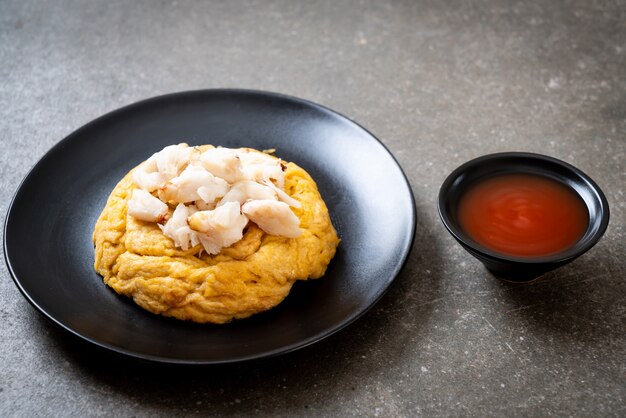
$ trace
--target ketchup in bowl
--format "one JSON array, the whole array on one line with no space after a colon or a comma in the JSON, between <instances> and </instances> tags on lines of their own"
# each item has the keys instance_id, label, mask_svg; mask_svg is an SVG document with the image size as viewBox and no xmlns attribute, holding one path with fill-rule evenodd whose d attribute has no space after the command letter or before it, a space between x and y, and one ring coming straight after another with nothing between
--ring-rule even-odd
<instances>
[{"instance_id":1,"label":"ketchup in bowl","mask_svg":"<svg viewBox=\"0 0 626 418\"><path fill-rule=\"evenodd\" d=\"M610 215L608 203L602 191L594 181L579 169L565 162L549 156L523 152L506 152L485 155L469 161L456 168L444 181L440 189L437 204L439 214L445 227L465 250L484 264L487 269L497 277L520 282L531 280L572 261L592 248L601 238L608 226Z\"/></svg>"},{"instance_id":2,"label":"ketchup in bowl","mask_svg":"<svg viewBox=\"0 0 626 418\"><path fill-rule=\"evenodd\" d=\"M543 176L521 173L519 174L505 174L481 180L469 187L459 200L458 213L459 224L471 238L488 249L507 255L522 257L541 257L559 253L573 246L583 235L588 228L589 216L586 205L578 194L562 183Z\"/></svg>"}]
</instances>

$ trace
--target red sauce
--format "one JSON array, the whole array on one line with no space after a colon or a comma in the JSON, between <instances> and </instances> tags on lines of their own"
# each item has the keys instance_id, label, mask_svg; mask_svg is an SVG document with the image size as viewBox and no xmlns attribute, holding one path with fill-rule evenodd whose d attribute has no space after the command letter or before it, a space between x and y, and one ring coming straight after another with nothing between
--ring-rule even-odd
<instances>
[{"instance_id":1,"label":"red sauce","mask_svg":"<svg viewBox=\"0 0 626 418\"><path fill-rule=\"evenodd\" d=\"M561 252L575 244L587 229L589 216L585 204L577 193L555 180L530 174L506 174L481 181L473 186L461 197L458 210L459 221L462 228L477 242L487 248L507 255L527 257L545 256Z\"/></svg>"}]
</instances>

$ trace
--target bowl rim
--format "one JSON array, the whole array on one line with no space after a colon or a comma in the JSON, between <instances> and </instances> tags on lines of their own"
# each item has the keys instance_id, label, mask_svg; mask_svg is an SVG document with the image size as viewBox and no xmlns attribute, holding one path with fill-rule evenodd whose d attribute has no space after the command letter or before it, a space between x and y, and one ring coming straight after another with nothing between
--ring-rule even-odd
<instances>
[{"instance_id":1,"label":"bowl rim","mask_svg":"<svg viewBox=\"0 0 626 418\"><path fill-rule=\"evenodd\" d=\"M527 152L510 151L487 154L470 160L457 167L446 178L440 188L437 201L437 207L440 218L446 228L453 237L465 247L483 257L505 263L517 263L530 265L549 264L562 264L572 260L583 254L593 247L600 239L607 229L610 217L610 211L608 201L600 187L584 172L571 164L556 158L542 154ZM450 190L459 186L463 181L456 183L458 179L470 169L492 161L511 158L528 161L528 166L532 167L537 162L545 162L557 165L567 170L573 177L577 177L582 180L598 199L599 207L598 215L600 222L595 231L584 241L579 240L565 251L545 256L527 257L508 255L494 251L476 242L453 221L446 208L446 203ZM563 183L560 179L553 178L556 182ZM590 206L585 203L586 208Z\"/></svg>"}]
</instances>

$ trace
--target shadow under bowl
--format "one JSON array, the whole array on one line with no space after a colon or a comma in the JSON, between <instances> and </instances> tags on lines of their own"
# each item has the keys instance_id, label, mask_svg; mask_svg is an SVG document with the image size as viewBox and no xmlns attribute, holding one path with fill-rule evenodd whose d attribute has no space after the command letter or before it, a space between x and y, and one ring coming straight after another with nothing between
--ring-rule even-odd
<instances>
[{"instance_id":1,"label":"shadow under bowl","mask_svg":"<svg viewBox=\"0 0 626 418\"><path fill-rule=\"evenodd\" d=\"M527 281L532 280L545 273L570 262L592 248L604 234L609 221L609 207L605 196L595 182L579 169L560 160L544 155L520 152L506 152L481 156L462 165L453 171L442 184L438 198L438 212L445 226L455 239L471 254L483 263L492 273L498 277L514 281ZM468 189L479 182L489 178L507 174L527 174L540 176L555 180L578 194L586 207L589 216L587 229L576 243L559 253L537 257L527 257L506 255L485 247L477 242L463 230L460 224L458 210L460 200Z\"/></svg>"}]
</instances>

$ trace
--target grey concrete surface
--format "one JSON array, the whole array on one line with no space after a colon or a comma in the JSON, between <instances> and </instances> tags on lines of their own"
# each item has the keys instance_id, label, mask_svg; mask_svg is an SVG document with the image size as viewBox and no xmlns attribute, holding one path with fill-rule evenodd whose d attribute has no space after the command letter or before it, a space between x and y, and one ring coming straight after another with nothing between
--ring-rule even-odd
<instances>
[{"instance_id":1,"label":"grey concrete surface","mask_svg":"<svg viewBox=\"0 0 626 418\"><path fill-rule=\"evenodd\" d=\"M325 341L279 358L227 367L181 368L138 363L97 351L54 328L20 295L3 262L0 266L0 416L353 416L623 416L626 412L626 216L626 3L622 1L300 1L38 1L0 0L0 216L4 219L9 200L26 172L50 147L77 128L101 114L138 100L174 91L220 87L239 87L275 91L313 100L351 117L375 133L399 160L413 186L418 212L417 238L408 263L388 293L365 317ZM514 285L498 281L454 242L437 218L435 199L441 182L453 168L478 155L505 150L524 150L548 154L579 166L602 186L612 207L612 221L602 241L582 258L532 284Z\"/></svg>"}]
</instances>

